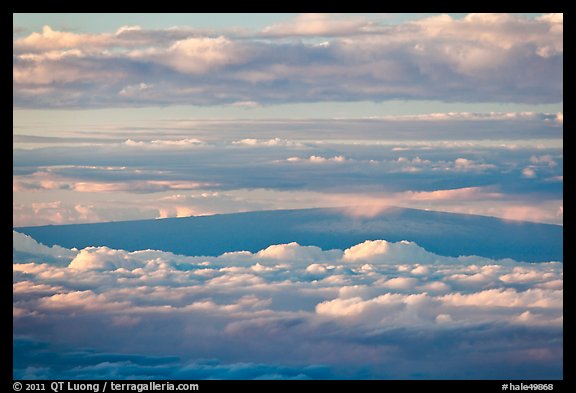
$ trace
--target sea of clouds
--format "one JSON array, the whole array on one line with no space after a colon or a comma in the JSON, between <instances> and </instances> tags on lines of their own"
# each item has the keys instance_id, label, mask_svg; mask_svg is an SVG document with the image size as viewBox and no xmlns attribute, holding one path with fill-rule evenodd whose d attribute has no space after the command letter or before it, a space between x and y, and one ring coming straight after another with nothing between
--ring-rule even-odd
<instances>
[{"instance_id":1,"label":"sea of clouds","mask_svg":"<svg viewBox=\"0 0 576 393\"><path fill-rule=\"evenodd\" d=\"M226 253L217 257L185 256L157 250L126 251L100 247L88 247L80 250L45 246L24 234L13 232L13 271L14 375L15 379L38 378L268 379L401 378L444 379L563 378L563 266L561 262L526 263L509 259L497 260L474 256L450 257L436 255L409 241L368 240L344 250L327 250L295 243L272 245L256 253L244 251Z\"/></svg>"}]
</instances>

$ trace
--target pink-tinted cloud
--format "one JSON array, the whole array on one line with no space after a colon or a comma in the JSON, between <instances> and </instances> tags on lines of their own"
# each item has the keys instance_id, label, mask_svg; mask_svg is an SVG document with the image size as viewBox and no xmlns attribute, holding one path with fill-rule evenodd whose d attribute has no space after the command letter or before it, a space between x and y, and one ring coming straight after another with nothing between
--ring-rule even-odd
<instances>
[{"instance_id":1,"label":"pink-tinted cloud","mask_svg":"<svg viewBox=\"0 0 576 393\"><path fill-rule=\"evenodd\" d=\"M562 17L555 15L531 19L505 14L471 14L461 19L442 15L396 25L355 16L324 14L303 14L290 21L271 26L256 34L208 34L187 28L148 31L132 28L122 28L116 32L83 34L55 30L47 26L43 30L15 40L13 73L15 105L30 106L85 106L87 102L95 106L190 104L213 104L256 103L261 104L312 101L355 101L395 99L418 99L513 102L558 102L562 100L561 60L563 53ZM326 37L326 42L286 42L285 36ZM275 87L278 81L289 81L282 90ZM335 78L344 83L333 85Z\"/></svg>"},{"instance_id":2,"label":"pink-tinted cloud","mask_svg":"<svg viewBox=\"0 0 576 393\"><path fill-rule=\"evenodd\" d=\"M19 39L14 42L14 49L18 51L49 51L59 49L67 49L84 47L99 48L110 46L114 36L110 34L81 34L69 32L53 30L50 26L45 25L41 33L33 32L29 36Z\"/></svg>"},{"instance_id":3,"label":"pink-tinted cloud","mask_svg":"<svg viewBox=\"0 0 576 393\"><path fill-rule=\"evenodd\" d=\"M386 193L379 196L346 194L339 194L327 195L326 199L337 206L345 206L344 210L354 216L365 217L369 217L377 215L393 206L398 205L406 206L412 203L426 202L461 201L470 201L492 199L497 200L503 198L503 194L484 187L466 187L464 188L429 191L409 191L394 193Z\"/></svg>"},{"instance_id":4,"label":"pink-tinted cloud","mask_svg":"<svg viewBox=\"0 0 576 393\"><path fill-rule=\"evenodd\" d=\"M482 187L468 187L464 188L429 191L423 191L413 192L411 191L403 193L402 196L410 200L420 201L425 200L425 201L448 200L462 200L483 199L487 198L492 199L497 199L503 197L502 193L492 192Z\"/></svg>"},{"instance_id":5,"label":"pink-tinted cloud","mask_svg":"<svg viewBox=\"0 0 576 393\"><path fill-rule=\"evenodd\" d=\"M382 360L408 362L412 373L422 363L413 361L422 351L421 343L413 350L413 336L433 337L427 348L442 344L442 359L447 350L461 362L466 362L471 347L479 349L494 341L500 343L505 332L509 338L519 332L522 339L507 340L504 354L512 348L550 348L550 338L561 339L563 312L562 263L523 263L508 259L503 261L471 256L455 258L432 254L413 243L378 240L361 243L345 250L325 250L295 243L272 245L258 252L234 252L215 257L177 255L157 250L128 251L99 247L70 250L56 264L47 259L52 251L17 233L13 233L19 252L14 252L14 297L13 312L15 333L26 331L36 339L77 348L85 348L109 354L111 343L129 353L151 353L168 348L168 354L193 360L209 354L228 363L240 361L236 348L244 359L265 361L271 353L278 360L278 353L289 353L289 359L306 365L317 363L338 367L360 364L365 368L380 367ZM409 331L409 336L385 336L383 345L374 345L373 341L357 347L363 338L398 331ZM475 285L450 277L484 275ZM345 359L333 356L334 350L341 350L343 346L349 349ZM166 337L175 338L179 345L167 345ZM403 263L388 263L392 254ZM449 328L449 339L442 339L445 330ZM489 334L478 341L478 334ZM428 348L428 357L436 353ZM348 348L350 339L357 343ZM557 354L545 360L556 359Z\"/></svg>"},{"instance_id":6,"label":"pink-tinted cloud","mask_svg":"<svg viewBox=\"0 0 576 393\"><path fill-rule=\"evenodd\" d=\"M335 14L307 13L299 15L292 20L265 27L262 31L263 34L269 36L289 36L293 35L300 36L336 36L353 34L370 31L375 24L361 17L352 17Z\"/></svg>"},{"instance_id":7,"label":"pink-tinted cloud","mask_svg":"<svg viewBox=\"0 0 576 393\"><path fill-rule=\"evenodd\" d=\"M502 209L501 217L505 219L513 220L539 222L546 221L559 217L563 217L563 209L561 205L555 210L551 210L545 206L535 205L517 205L504 207Z\"/></svg>"}]
</instances>

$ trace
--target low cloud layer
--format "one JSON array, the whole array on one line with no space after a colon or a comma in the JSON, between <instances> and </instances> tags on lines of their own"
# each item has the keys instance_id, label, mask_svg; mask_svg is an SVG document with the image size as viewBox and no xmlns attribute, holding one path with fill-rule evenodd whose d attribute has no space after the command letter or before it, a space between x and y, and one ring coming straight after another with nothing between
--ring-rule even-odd
<instances>
[{"instance_id":1,"label":"low cloud layer","mask_svg":"<svg viewBox=\"0 0 576 393\"><path fill-rule=\"evenodd\" d=\"M195 121L187 120L166 121L127 129L107 120L96 131L82 131L82 122L71 124L64 137L15 136L13 168L13 225L18 226L175 217L256 210L348 206L353 213L361 216L372 215L391 205L559 224L563 222L563 172L562 125L557 122L558 114L512 113L454 113L423 116L390 116L376 119Z\"/></svg>"},{"instance_id":2,"label":"low cloud layer","mask_svg":"<svg viewBox=\"0 0 576 393\"><path fill-rule=\"evenodd\" d=\"M403 378L562 378L563 268L561 262L531 263L466 256L456 258L436 255L409 241L368 240L345 250L323 250L314 246L301 246L296 243L272 245L258 252L230 252L217 257L187 257L157 250L126 251L100 247L71 250L44 247L27 236L14 232L13 303L15 344L21 348L15 352L14 378L238 378L242 379Z\"/></svg>"},{"instance_id":3,"label":"low cloud layer","mask_svg":"<svg viewBox=\"0 0 576 393\"><path fill-rule=\"evenodd\" d=\"M133 26L120 27L116 32L84 33L58 30L55 26L44 26L41 30L13 40L13 97L15 106L28 108L141 106L183 104L253 106L294 102L342 101L379 101L391 99L421 99L468 102L558 103L563 99L563 14L548 14L535 18L504 14L470 14L461 19L440 15L395 25L387 24L386 20L368 20L361 17L324 14L305 14L254 32L204 31L188 27L154 30Z\"/></svg>"}]
</instances>

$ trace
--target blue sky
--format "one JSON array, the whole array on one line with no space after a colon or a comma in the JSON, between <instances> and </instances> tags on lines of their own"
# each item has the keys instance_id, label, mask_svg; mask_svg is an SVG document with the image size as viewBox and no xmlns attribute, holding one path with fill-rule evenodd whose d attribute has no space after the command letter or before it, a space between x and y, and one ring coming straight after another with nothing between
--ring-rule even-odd
<instances>
[{"instance_id":1,"label":"blue sky","mask_svg":"<svg viewBox=\"0 0 576 393\"><path fill-rule=\"evenodd\" d=\"M32 31L40 30L44 25L48 25L80 32L88 32L99 33L114 30L127 25L140 25L152 29L164 29L176 26L192 26L210 29L241 28L252 30L259 30L276 23L282 22L297 16L299 14L289 13L164 13L160 14L154 13L109 13L95 14L73 13L43 13L39 14L30 13L26 14L13 14L13 25ZM389 24L396 24L415 19L421 19L434 14L410 13L398 14L366 14L358 13L354 16L361 16L376 20L382 20ZM461 18L467 14L450 14L456 18ZM541 14L519 14L534 17Z\"/></svg>"}]
</instances>

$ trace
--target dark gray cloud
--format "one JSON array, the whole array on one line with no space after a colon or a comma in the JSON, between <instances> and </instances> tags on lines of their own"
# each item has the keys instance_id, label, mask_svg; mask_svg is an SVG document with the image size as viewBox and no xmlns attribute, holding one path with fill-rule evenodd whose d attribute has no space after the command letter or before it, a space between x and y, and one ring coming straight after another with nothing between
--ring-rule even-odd
<instances>
[{"instance_id":1,"label":"dark gray cloud","mask_svg":"<svg viewBox=\"0 0 576 393\"><path fill-rule=\"evenodd\" d=\"M308 365L294 366L278 364L233 363L222 363L217 359L202 359L195 362L184 362L180 357L106 353L89 350L80 350L60 347L30 339L15 337L14 342L15 353L13 377L17 379L102 379L169 380L256 380L261 379L270 380L278 379L289 380L330 379L343 378L334 374L330 367L322 365Z\"/></svg>"}]
</instances>

